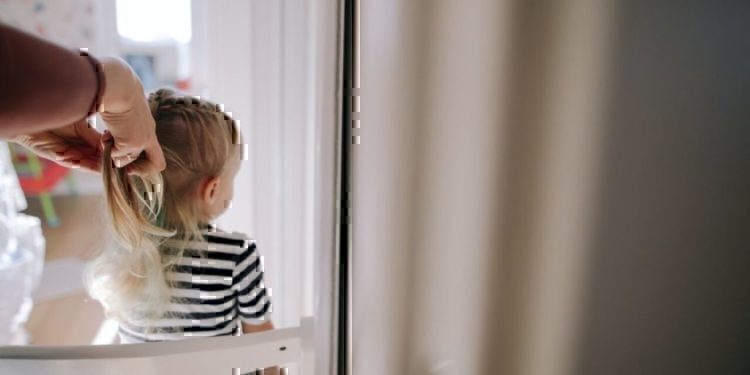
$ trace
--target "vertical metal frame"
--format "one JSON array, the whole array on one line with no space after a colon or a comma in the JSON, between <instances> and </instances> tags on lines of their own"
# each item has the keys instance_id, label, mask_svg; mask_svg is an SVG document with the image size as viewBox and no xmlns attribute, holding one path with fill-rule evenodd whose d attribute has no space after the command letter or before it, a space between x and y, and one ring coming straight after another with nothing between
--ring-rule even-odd
<instances>
[{"instance_id":1,"label":"vertical metal frame","mask_svg":"<svg viewBox=\"0 0 750 375\"><path fill-rule=\"evenodd\" d=\"M350 197L350 154L352 145L357 137L352 134L352 129L358 117L358 109L359 81L357 77L357 44L356 40L358 0L342 0L343 33L342 38L342 86L340 154L339 226L338 241L338 293L337 320L336 375L351 374L352 332L351 319L352 315L351 276L352 235Z\"/></svg>"}]
</instances>

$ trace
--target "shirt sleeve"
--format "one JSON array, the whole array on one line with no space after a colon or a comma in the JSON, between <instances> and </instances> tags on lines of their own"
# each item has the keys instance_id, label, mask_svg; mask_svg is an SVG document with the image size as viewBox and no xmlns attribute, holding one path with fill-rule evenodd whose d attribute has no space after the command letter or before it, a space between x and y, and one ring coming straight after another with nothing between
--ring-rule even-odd
<instances>
[{"instance_id":1,"label":"shirt sleeve","mask_svg":"<svg viewBox=\"0 0 750 375\"><path fill-rule=\"evenodd\" d=\"M262 258L256 250L256 245L254 241L246 240L242 252L238 255L233 276L233 287L236 293L240 320L245 323L256 325L262 324L270 320L272 309L270 297L270 290L266 289L263 278Z\"/></svg>"},{"instance_id":2,"label":"shirt sleeve","mask_svg":"<svg viewBox=\"0 0 750 375\"><path fill-rule=\"evenodd\" d=\"M81 52L69 50L6 25L0 23L0 136L7 137L35 132L72 124L86 118L96 106L105 88L104 76L98 61Z\"/></svg>"}]
</instances>

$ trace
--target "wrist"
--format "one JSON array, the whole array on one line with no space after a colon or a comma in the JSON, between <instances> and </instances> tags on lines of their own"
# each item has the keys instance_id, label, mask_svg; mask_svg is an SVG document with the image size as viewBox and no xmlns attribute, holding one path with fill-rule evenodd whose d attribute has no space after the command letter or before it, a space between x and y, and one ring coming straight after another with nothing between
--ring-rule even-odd
<instances>
[{"instance_id":1,"label":"wrist","mask_svg":"<svg viewBox=\"0 0 750 375\"><path fill-rule=\"evenodd\" d=\"M106 89L106 77L102 65L99 60L93 57L86 52L82 50L80 55L88 60L92 67L96 76L96 90L95 95L88 112L87 117L92 115L99 111L102 106L102 98Z\"/></svg>"}]
</instances>

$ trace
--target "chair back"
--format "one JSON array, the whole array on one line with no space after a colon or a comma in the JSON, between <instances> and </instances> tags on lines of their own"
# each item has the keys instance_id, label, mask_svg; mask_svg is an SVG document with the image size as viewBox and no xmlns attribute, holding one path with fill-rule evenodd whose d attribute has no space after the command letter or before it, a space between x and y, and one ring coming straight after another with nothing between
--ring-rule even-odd
<instances>
[{"instance_id":1,"label":"chair back","mask_svg":"<svg viewBox=\"0 0 750 375\"><path fill-rule=\"evenodd\" d=\"M233 368L239 368L242 374L261 368L292 365L302 375L313 375L313 318L303 318L299 327L279 329L240 336L214 337L176 341L139 344L123 344L92 346L62 346L58 347L30 346L10 346L0 347L0 375L78 375L83 374L122 375L193 374L198 375L233 374Z\"/></svg>"}]
</instances>

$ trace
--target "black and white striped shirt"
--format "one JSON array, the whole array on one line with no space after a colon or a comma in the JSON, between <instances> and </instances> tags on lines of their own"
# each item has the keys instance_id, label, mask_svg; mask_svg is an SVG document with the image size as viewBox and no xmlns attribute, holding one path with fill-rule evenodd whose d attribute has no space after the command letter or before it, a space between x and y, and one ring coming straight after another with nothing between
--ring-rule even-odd
<instances>
[{"instance_id":1,"label":"black and white striped shirt","mask_svg":"<svg viewBox=\"0 0 750 375\"><path fill-rule=\"evenodd\" d=\"M121 343L136 343L175 340L199 337L234 335L239 334L239 321L256 325L265 323L270 319L271 307L270 294L264 286L261 258L257 252L255 242L240 234L223 232L210 229L203 232L204 242L189 242L182 257L178 259L176 267L165 276L175 284L171 291L172 296L165 315L160 319L120 322L119 332ZM147 331L149 327L154 329Z\"/></svg>"}]
</instances>

